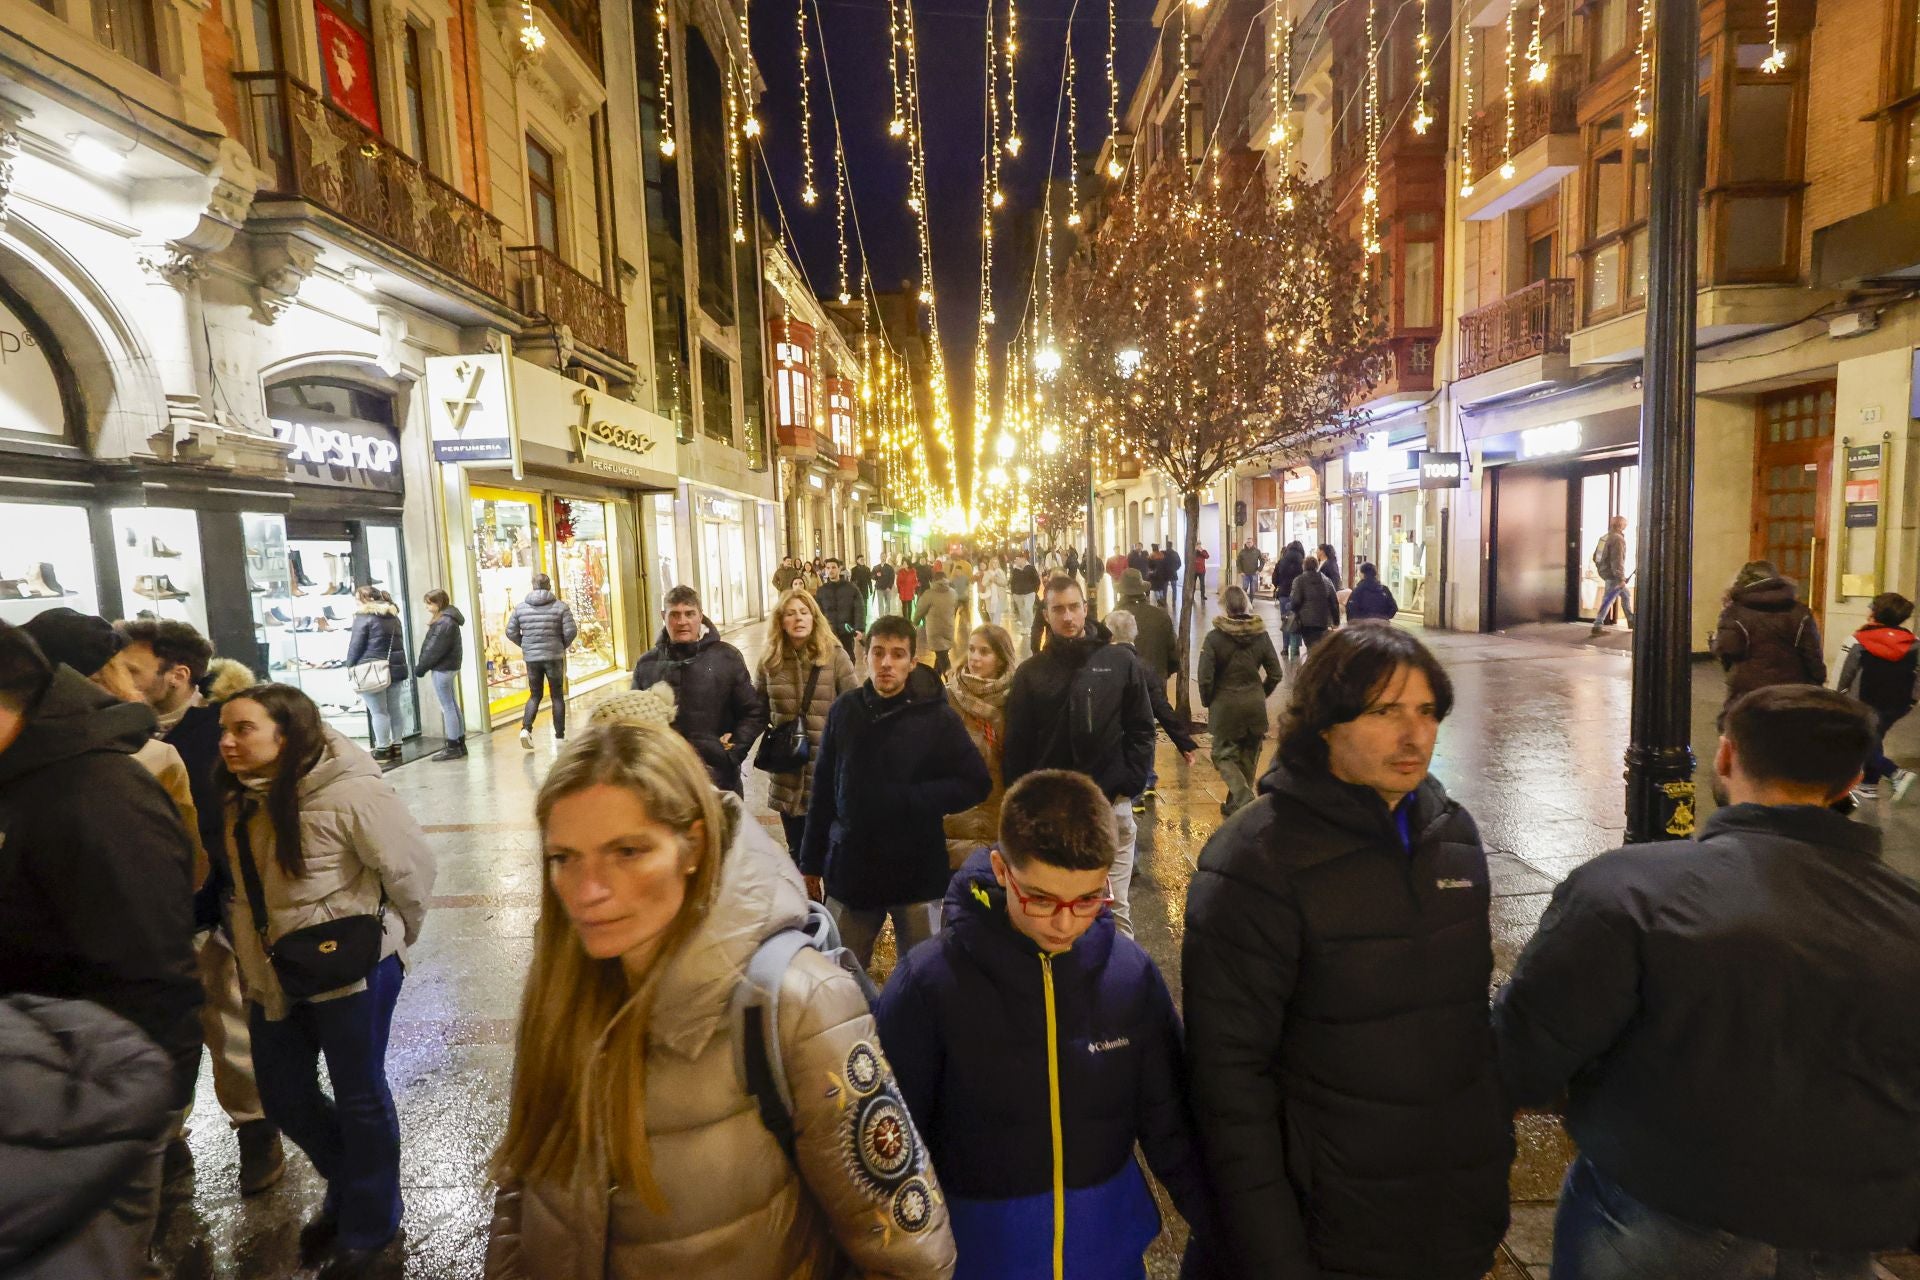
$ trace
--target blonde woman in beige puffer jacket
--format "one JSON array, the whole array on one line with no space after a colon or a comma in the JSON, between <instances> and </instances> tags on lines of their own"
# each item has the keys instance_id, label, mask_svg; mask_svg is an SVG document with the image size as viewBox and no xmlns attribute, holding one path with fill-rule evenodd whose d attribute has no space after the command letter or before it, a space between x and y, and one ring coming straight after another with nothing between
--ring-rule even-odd
<instances>
[{"instance_id":1,"label":"blonde woman in beige puffer jacket","mask_svg":"<svg viewBox=\"0 0 1920 1280\"><path fill-rule=\"evenodd\" d=\"M778 1040L793 1101L794 1151L791 1161L766 1127L740 1073L730 1000L762 939L806 919L806 898L795 865L733 795L716 792L694 751L667 728L616 722L588 729L557 761L536 802L546 866L531 970L523 999L508 1127L492 1167L498 1190L485 1270L488 1280L814 1280L942 1280L953 1272L954 1252L944 1200L880 1046L864 995L852 976L813 950L801 950L779 985Z\"/></svg>"},{"instance_id":2,"label":"blonde woman in beige puffer jacket","mask_svg":"<svg viewBox=\"0 0 1920 1280\"><path fill-rule=\"evenodd\" d=\"M789 854L798 859L809 799L813 788L813 765L833 702L842 694L860 686L859 678L842 645L834 637L818 602L804 590L795 587L782 593L769 617L764 657L755 672L754 689L769 705L770 732L804 714L805 730L812 750L802 771L770 775L768 806L780 815ZM804 712L800 705L813 671L819 674Z\"/></svg>"}]
</instances>

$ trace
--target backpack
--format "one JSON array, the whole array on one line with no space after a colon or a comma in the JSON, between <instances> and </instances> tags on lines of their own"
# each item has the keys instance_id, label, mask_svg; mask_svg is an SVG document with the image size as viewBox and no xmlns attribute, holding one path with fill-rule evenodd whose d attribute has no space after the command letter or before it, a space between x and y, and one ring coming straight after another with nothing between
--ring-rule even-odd
<instances>
[{"instance_id":1,"label":"backpack","mask_svg":"<svg viewBox=\"0 0 1920 1280\"><path fill-rule=\"evenodd\" d=\"M795 1153L793 1104L779 1038L779 993L784 975L802 950L813 949L853 977L871 1007L879 992L864 968L842 943L835 923L823 904L809 900L806 921L801 925L783 929L764 939L751 957L732 997L729 1016L735 1030L734 1047L736 1074L756 1102L762 1122L792 1163Z\"/></svg>"}]
</instances>

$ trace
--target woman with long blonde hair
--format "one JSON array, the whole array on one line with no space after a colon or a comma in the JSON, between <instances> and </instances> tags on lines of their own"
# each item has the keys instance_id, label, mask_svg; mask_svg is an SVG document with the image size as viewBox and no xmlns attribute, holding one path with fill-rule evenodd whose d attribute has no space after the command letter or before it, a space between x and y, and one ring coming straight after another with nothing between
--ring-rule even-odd
<instances>
[{"instance_id":1,"label":"woman with long blonde hair","mask_svg":"<svg viewBox=\"0 0 1920 1280\"><path fill-rule=\"evenodd\" d=\"M799 771L770 774L769 807L779 814L790 854L798 860L812 786L813 766L833 701L860 684L851 659L834 635L816 599L803 589L791 588L781 595L768 619L764 655L755 675L755 690L770 708L770 737L800 717L809 746L807 764Z\"/></svg>"},{"instance_id":2,"label":"woman with long blonde hair","mask_svg":"<svg viewBox=\"0 0 1920 1280\"><path fill-rule=\"evenodd\" d=\"M775 1039L793 1107L791 1159L768 1127L740 1072L748 1057L729 1007L741 975L764 939L807 921L808 906L799 872L732 794L716 792L693 748L660 724L598 723L564 749L535 802L545 866L532 964L523 997L507 1131L492 1163L497 1192L485 1271L490 1280L621 1280L665 1276L725 1276L732 1280L824 1280L850 1273L915 1280L950 1276L954 1255L943 1198L880 1047L864 994L852 976L815 950L801 949L780 981Z\"/></svg>"},{"instance_id":3,"label":"woman with long blonde hair","mask_svg":"<svg viewBox=\"0 0 1920 1280\"><path fill-rule=\"evenodd\" d=\"M1005 711L1015 664L1014 642L1008 630L996 624L981 624L969 634L963 661L952 670L948 684L948 699L958 711L977 750L988 769L993 786L987 798L973 808L944 818L950 866L957 870L977 848L997 841L1000 812L1005 790L1003 771Z\"/></svg>"}]
</instances>

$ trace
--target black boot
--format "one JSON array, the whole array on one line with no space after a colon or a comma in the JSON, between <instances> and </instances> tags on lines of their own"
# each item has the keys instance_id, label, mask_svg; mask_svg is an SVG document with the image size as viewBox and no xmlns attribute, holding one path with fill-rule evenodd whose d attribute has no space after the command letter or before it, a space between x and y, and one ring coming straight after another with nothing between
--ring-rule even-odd
<instances>
[{"instance_id":1,"label":"black boot","mask_svg":"<svg viewBox=\"0 0 1920 1280\"><path fill-rule=\"evenodd\" d=\"M263 1119L242 1123L236 1131L240 1152L239 1180L242 1196L252 1196L271 1187L281 1180L285 1170L284 1150L278 1129L269 1121Z\"/></svg>"},{"instance_id":2,"label":"black boot","mask_svg":"<svg viewBox=\"0 0 1920 1280\"><path fill-rule=\"evenodd\" d=\"M441 750L431 758L436 761L444 761L464 759L469 755L464 739L454 739L447 742Z\"/></svg>"}]
</instances>

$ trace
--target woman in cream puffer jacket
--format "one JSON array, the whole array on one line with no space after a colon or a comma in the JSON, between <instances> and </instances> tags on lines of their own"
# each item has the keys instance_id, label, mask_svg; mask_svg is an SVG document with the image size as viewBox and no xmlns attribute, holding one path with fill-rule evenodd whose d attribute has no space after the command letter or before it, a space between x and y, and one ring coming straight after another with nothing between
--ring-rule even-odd
<instances>
[{"instance_id":1,"label":"woman in cream puffer jacket","mask_svg":"<svg viewBox=\"0 0 1920 1280\"><path fill-rule=\"evenodd\" d=\"M955 1256L944 1202L926 1153L883 1056L864 994L851 975L814 950L800 950L778 987L778 1041L793 1102L795 1149L791 1161L768 1129L743 1081L730 1002L761 940L807 919L807 899L795 864L733 795L714 791L696 755L668 729L631 723L597 726L567 746L538 802L549 867L520 1027L509 1129L493 1164L498 1191L485 1272L489 1280L718 1280L836 1280L851 1276L927 1280L951 1276ZM577 816L617 788L678 836L649 850L645 833L623 835L620 860L589 871L603 836L632 831L632 821L596 825ZM665 903L673 920L622 953L623 939L583 941L572 916L659 911ZM561 881L575 874L601 887L585 894ZM629 899L613 884L644 885ZM545 1157L549 1172L524 1173Z\"/></svg>"}]
</instances>

